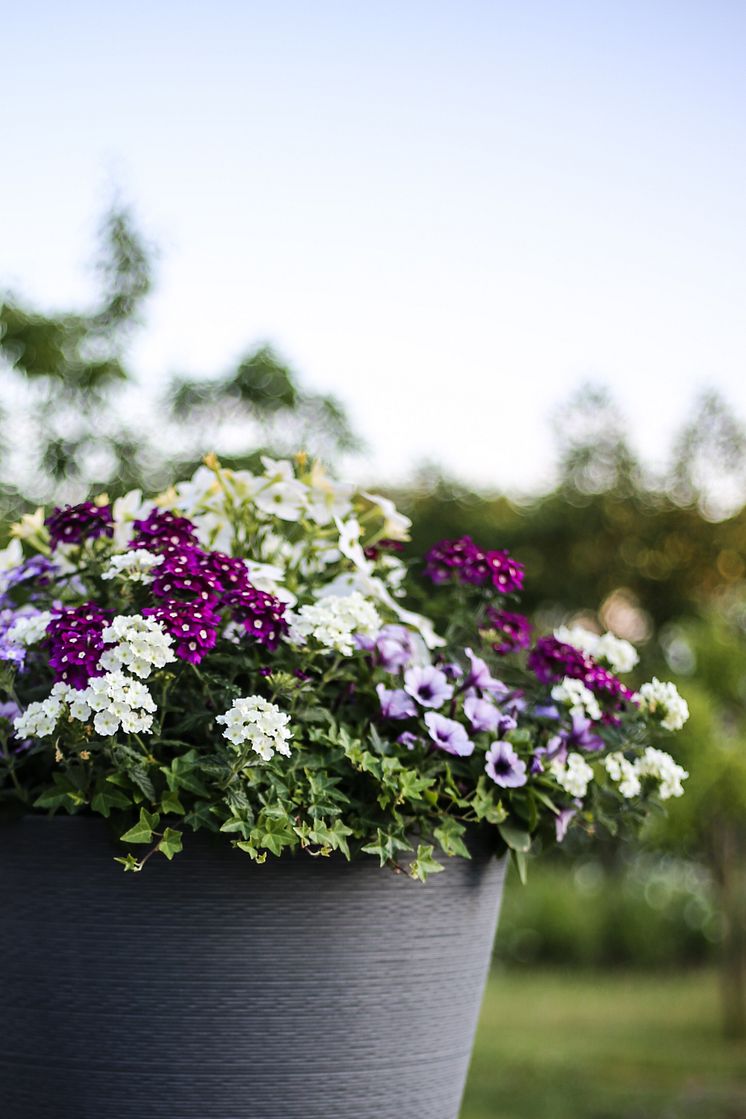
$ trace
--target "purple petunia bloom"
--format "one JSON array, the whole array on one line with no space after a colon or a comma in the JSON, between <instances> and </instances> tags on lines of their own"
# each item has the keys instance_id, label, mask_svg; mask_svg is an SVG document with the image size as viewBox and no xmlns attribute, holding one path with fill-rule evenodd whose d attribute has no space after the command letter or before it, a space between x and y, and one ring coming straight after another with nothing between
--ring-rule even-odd
<instances>
[{"instance_id":1,"label":"purple petunia bloom","mask_svg":"<svg viewBox=\"0 0 746 1119\"><path fill-rule=\"evenodd\" d=\"M397 738L397 742L405 746L408 750L412 750L420 743L420 739L417 735L410 731L403 731Z\"/></svg>"},{"instance_id":2,"label":"purple petunia bloom","mask_svg":"<svg viewBox=\"0 0 746 1119\"><path fill-rule=\"evenodd\" d=\"M45 556L35 555L25 560L17 566L1 574L0 579L0 608L9 605L11 597L9 593L12 588L22 583L27 582L40 587L48 585L51 576L57 569L57 565ZM35 596L33 592L29 596L32 600Z\"/></svg>"},{"instance_id":3,"label":"purple petunia bloom","mask_svg":"<svg viewBox=\"0 0 746 1119\"><path fill-rule=\"evenodd\" d=\"M532 624L524 615L493 607L488 607L487 616L492 628L498 633L498 640L493 643L492 648L499 655L505 655L520 649L528 648L531 643Z\"/></svg>"},{"instance_id":4,"label":"purple petunia bloom","mask_svg":"<svg viewBox=\"0 0 746 1119\"><path fill-rule=\"evenodd\" d=\"M143 615L154 617L174 639L174 653L181 659L193 664L199 664L204 657L216 644L218 627L221 619L209 604L170 601L159 606L142 609Z\"/></svg>"},{"instance_id":5,"label":"purple petunia bloom","mask_svg":"<svg viewBox=\"0 0 746 1119\"><path fill-rule=\"evenodd\" d=\"M583 750L589 752L603 749L605 744L602 738L592 731L592 724L591 720L579 713L572 713L571 718L571 728L567 730L562 730L550 739L547 745L548 750L553 756L557 756L560 752L566 757L568 750Z\"/></svg>"},{"instance_id":6,"label":"purple petunia bloom","mask_svg":"<svg viewBox=\"0 0 746 1119\"><path fill-rule=\"evenodd\" d=\"M395 672L410 665L414 657L415 651L411 633L403 626L395 624L388 624L383 627L374 642L378 662L383 669L389 672Z\"/></svg>"},{"instance_id":7,"label":"purple petunia bloom","mask_svg":"<svg viewBox=\"0 0 746 1119\"><path fill-rule=\"evenodd\" d=\"M433 711L425 713L424 719L431 739L437 747L455 756L466 757L470 756L474 750L474 743L470 740L464 727L454 720L445 717Z\"/></svg>"},{"instance_id":8,"label":"purple petunia bloom","mask_svg":"<svg viewBox=\"0 0 746 1119\"><path fill-rule=\"evenodd\" d=\"M470 648L466 648L465 652L470 662L470 667L463 685L463 689L476 688L483 692L487 692L500 700L509 694L509 689L503 682L492 677L489 667L484 660L476 656Z\"/></svg>"},{"instance_id":9,"label":"purple petunia bloom","mask_svg":"<svg viewBox=\"0 0 746 1119\"><path fill-rule=\"evenodd\" d=\"M48 643L50 652L49 663L55 674L55 680L64 682L77 689L85 688L90 678L104 673L97 663L105 649L102 633L109 620L108 612L101 610L95 603L87 602L78 607L63 609L54 616L47 627Z\"/></svg>"},{"instance_id":10,"label":"purple petunia bloom","mask_svg":"<svg viewBox=\"0 0 746 1119\"><path fill-rule=\"evenodd\" d=\"M453 696L453 686L449 684L444 673L433 666L415 666L406 670L404 677L404 688L421 706L432 708L439 708Z\"/></svg>"},{"instance_id":11,"label":"purple petunia bloom","mask_svg":"<svg viewBox=\"0 0 746 1119\"><path fill-rule=\"evenodd\" d=\"M576 813L576 809L572 808L564 808L559 811L555 818L555 831L557 843L561 843L564 839L567 833L570 824Z\"/></svg>"},{"instance_id":12,"label":"purple petunia bloom","mask_svg":"<svg viewBox=\"0 0 746 1119\"><path fill-rule=\"evenodd\" d=\"M0 609L0 661L15 665L18 669L24 666L27 649L23 646L15 643L8 639L7 635L9 631L15 624L19 617L19 612L10 608Z\"/></svg>"},{"instance_id":13,"label":"purple petunia bloom","mask_svg":"<svg viewBox=\"0 0 746 1119\"><path fill-rule=\"evenodd\" d=\"M86 539L94 539L102 535L113 536L113 521L111 507L107 505L98 506L92 502L88 501L75 505L68 505L62 508L57 508L45 519L45 524L49 531L51 546L54 551L60 544L77 544Z\"/></svg>"},{"instance_id":14,"label":"purple petunia bloom","mask_svg":"<svg viewBox=\"0 0 746 1119\"><path fill-rule=\"evenodd\" d=\"M248 584L245 588L229 592L224 595L223 602L230 609L235 620L242 625L247 635L252 637L272 652L276 649L283 635L288 632L288 624L284 616L286 608L286 604L270 593L259 590Z\"/></svg>"},{"instance_id":15,"label":"purple petunia bloom","mask_svg":"<svg viewBox=\"0 0 746 1119\"><path fill-rule=\"evenodd\" d=\"M170 511L153 508L147 518L134 521L133 526L135 533L130 544L130 548L143 548L150 551L159 552L170 546L178 548L186 544L198 545L195 525L186 518L176 515Z\"/></svg>"},{"instance_id":16,"label":"purple petunia bloom","mask_svg":"<svg viewBox=\"0 0 746 1119\"><path fill-rule=\"evenodd\" d=\"M499 740L492 743L485 756L485 770L490 777L497 785L507 788L516 788L525 785L527 781L526 764L518 756L510 743L504 740Z\"/></svg>"},{"instance_id":17,"label":"purple petunia bloom","mask_svg":"<svg viewBox=\"0 0 746 1119\"><path fill-rule=\"evenodd\" d=\"M381 713L385 718L396 719L404 719L417 715L417 707L411 696L401 689L387 689L380 683L375 687L380 703Z\"/></svg>"},{"instance_id":18,"label":"purple petunia bloom","mask_svg":"<svg viewBox=\"0 0 746 1119\"><path fill-rule=\"evenodd\" d=\"M474 696L468 696L464 702L464 712L475 732L496 733L503 717L500 711L490 701Z\"/></svg>"}]
</instances>

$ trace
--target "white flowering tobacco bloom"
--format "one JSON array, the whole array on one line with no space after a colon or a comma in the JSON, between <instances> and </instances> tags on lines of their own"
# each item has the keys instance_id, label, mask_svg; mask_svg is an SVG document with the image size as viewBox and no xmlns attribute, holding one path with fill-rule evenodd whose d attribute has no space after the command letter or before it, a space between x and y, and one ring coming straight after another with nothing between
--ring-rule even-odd
<instances>
[{"instance_id":1,"label":"white flowering tobacco bloom","mask_svg":"<svg viewBox=\"0 0 746 1119\"><path fill-rule=\"evenodd\" d=\"M41 611L30 615L25 615L18 617L13 626L7 631L6 638L11 642L26 647L32 646L44 639L48 625L52 618L51 612Z\"/></svg>"},{"instance_id":2,"label":"white flowering tobacco bloom","mask_svg":"<svg viewBox=\"0 0 746 1119\"><path fill-rule=\"evenodd\" d=\"M593 770L579 753L569 753L565 763L555 758L550 765L550 771L559 785L574 798L583 798L586 794L588 785L593 778Z\"/></svg>"},{"instance_id":3,"label":"white flowering tobacco bloom","mask_svg":"<svg viewBox=\"0 0 746 1119\"><path fill-rule=\"evenodd\" d=\"M672 682L663 682L654 677L651 681L642 685L637 696L641 712L654 716L663 728L670 731L677 731L683 727L689 716L688 705Z\"/></svg>"},{"instance_id":4,"label":"white flowering tobacco bloom","mask_svg":"<svg viewBox=\"0 0 746 1119\"><path fill-rule=\"evenodd\" d=\"M683 795L684 791L682 782L689 776L688 772L678 765L670 755L664 751L649 746L637 761L636 766L638 774L642 777L649 777L659 782L658 795L662 801Z\"/></svg>"},{"instance_id":5,"label":"white flowering tobacco bloom","mask_svg":"<svg viewBox=\"0 0 746 1119\"><path fill-rule=\"evenodd\" d=\"M641 791L641 783L636 763L627 759L622 752L614 752L604 758L603 763L609 778L617 785L620 795L626 799L630 799L639 795Z\"/></svg>"},{"instance_id":6,"label":"white flowering tobacco bloom","mask_svg":"<svg viewBox=\"0 0 746 1119\"><path fill-rule=\"evenodd\" d=\"M600 706L594 693L579 680L569 677L565 677L562 682L554 686L551 693L552 698L568 707L571 714L586 717L592 720L599 720L602 714Z\"/></svg>"},{"instance_id":7,"label":"white flowering tobacco bloom","mask_svg":"<svg viewBox=\"0 0 746 1119\"><path fill-rule=\"evenodd\" d=\"M375 637L381 629L383 622L376 608L357 591L345 596L330 595L313 604L303 605L290 621L290 639L293 644L307 644L310 637L325 648L351 656L355 647L353 639L356 635L364 637Z\"/></svg>"},{"instance_id":8,"label":"white flowering tobacco bloom","mask_svg":"<svg viewBox=\"0 0 746 1119\"><path fill-rule=\"evenodd\" d=\"M609 632L599 635L581 626L570 627L562 626L555 631L556 639L587 653L600 663L604 663L615 673L626 673L631 671L639 661L639 655L631 643Z\"/></svg>"},{"instance_id":9,"label":"white flowering tobacco bloom","mask_svg":"<svg viewBox=\"0 0 746 1119\"><path fill-rule=\"evenodd\" d=\"M153 670L161 668L176 659L173 649L173 639L155 619L138 615L119 615L103 631L102 636L104 643L115 646L104 652L99 661L100 667L113 672L124 669L143 679L148 678Z\"/></svg>"},{"instance_id":10,"label":"white flowering tobacco bloom","mask_svg":"<svg viewBox=\"0 0 746 1119\"><path fill-rule=\"evenodd\" d=\"M121 576L131 582L147 584L151 583L154 577L153 570L164 562L164 557L141 548L135 548L124 553L111 556L108 566L101 575L102 580L111 580Z\"/></svg>"},{"instance_id":11,"label":"white flowering tobacco bloom","mask_svg":"<svg viewBox=\"0 0 746 1119\"><path fill-rule=\"evenodd\" d=\"M217 716L216 721L224 725L223 735L236 749L248 744L264 761L270 760L276 752L289 757L291 752L288 743L292 736L289 726L289 716L276 705L257 695L236 699L229 710L224 714Z\"/></svg>"}]
</instances>

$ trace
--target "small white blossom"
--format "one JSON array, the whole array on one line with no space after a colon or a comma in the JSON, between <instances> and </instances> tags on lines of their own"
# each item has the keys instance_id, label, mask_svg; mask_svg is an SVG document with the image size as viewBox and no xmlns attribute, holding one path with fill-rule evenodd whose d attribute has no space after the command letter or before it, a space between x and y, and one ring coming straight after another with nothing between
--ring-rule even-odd
<instances>
[{"instance_id":1,"label":"small white blossom","mask_svg":"<svg viewBox=\"0 0 746 1119\"><path fill-rule=\"evenodd\" d=\"M619 751L606 756L603 763L609 777L618 785L618 789L621 796L628 799L639 795L641 791L641 784L636 763L630 761Z\"/></svg>"},{"instance_id":2,"label":"small white blossom","mask_svg":"<svg viewBox=\"0 0 746 1119\"><path fill-rule=\"evenodd\" d=\"M37 643L45 637L47 627L52 618L52 614L44 610L35 614L18 617L14 624L7 633L7 639L14 643L27 647Z\"/></svg>"},{"instance_id":3,"label":"small white blossom","mask_svg":"<svg viewBox=\"0 0 746 1119\"><path fill-rule=\"evenodd\" d=\"M288 743L292 735L289 725L289 716L274 704L259 696L256 695L235 700L228 712L216 717L216 721L224 725L223 735L233 746L238 747L247 744L264 760L270 760L276 752L289 757L291 752Z\"/></svg>"},{"instance_id":4,"label":"small white blossom","mask_svg":"<svg viewBox=\"0 0 746 1119\"><path fill-rule=\"evenodd\" d=\"M142 678L148 678L154 668L161 668L176 659L172 648L173 639L155 619L138 615L121 615L114 618L111 624L104 629L102 636L105 643L115 645L112 649L105 651L99 661L100 666L108 671L115 672L124 668Z\"/></svg>"},{"instance_id":5,"label":"small white blossom","mask_svg":"<svg viewBox=\"0 0 746 1119\"><path fill-rule=\"evenodd\" d=\"M672 682L663 682L654 677L653 680L642 685L637 697L641 712L656 716L665 730L676 731L683 727L689 716L688 705Z\"/></svg>"},{"instance_id":6,"label":"small white blossom","mask_svg":"<svg viewBox=\"0 0 746 1119\"><path fill-rule=\"evenodd\" d=\"M592 691L579 680L568 677L565 677L562 682L554 686L551 693L553 699L569 707L570 713L596 720L600 719L602 713L597 700Z\"/></svg>"},{"instance_id":7,"label":"small white blossom","mask_svg":"<svg viewBox=\"0 0 746 1119\"><path fill-rule=\"evenodd\" d=\"M313 604L304 605L290 619L290 639L293 644L305 644L310 636L326 648L348 655L354 652L353 636L357 634L364 636L375 636L382 627L382 620L375 607L357 591L345 596L330 595Z\"/></svg>"},{"instance_id":8,"label":"small white blossom","mask_svg":"<svg viewBox=\"0 0 746 1119\"><path fill-rule=\"evenodd\" d=\"M560 626L554 633L556 639L589 654L596 660L606 664L614 673L625 673L631 671L640 659L637 651L631 643L609 632L599 635L581 626L570 627Z\"/></svg>"},{"instance_id":9,"label":"small white blossom","mask_svg":"<svg viewBox=\"0 0 746 1119\"><path fill-rule=\"evenodd\" d=\"M551 772L558 784L573 797L583 798L587 791L587 787L593 777L593 770L579 753L569 753L565 764L558 759L554 759L550 765Z\"/></svg>"},{"instance_id":10,"label":"small white blossom","mask_svg":"<svg viewBox=\"0 0 746 1119\"><path fill-rule=\"evenodd\" d=\"M659 782L658 794L662 801L683 795L684 791L682 782L689 776L688 772L678 765L668 753L649 746L636 764L637 771L640 776L653 778Z\"/></svg>"},{"instance_id":11,"label":"small white blossom","mask_svg":"<svg viewBox=\"0 0 746 1119\"><path fill-rule=\"evenodd\" d=\"M94 726L97 733L108 736L117 732L120 727L127 733L147 733L151 731L156 705L146 685L129 677L121 671L112 671L103 676L92 678L79 698L94 712Z\"/></svg>"},{"instance_id":12,"label":"small white blossom","mask_svg":"<svg viewBox=\"0 0 746 1119\"><path fill-rule=\"evenodd\" d=\"M149 583L153 581L153 570L164 562L163 555L157 555L145 549L133 549L122 554L114 555L110 559L108 568L102 574L102 580L111 580L120 576L125 578L132 582Z\"/></svg>"},{"instance_id":13,"label":"small white blossom","mask_svg":"<svg viewBox=\"0 0 746 1119\"><path fill-rule=\"evenodd\" d=\"M46 737L53 734L64 709L64 704L68 694L74 690L64 683L57 683L53 688L49 696L43 700L30 703L26 709L13 720L16 736L21 739Z\"/></svg>"}]
</instances>

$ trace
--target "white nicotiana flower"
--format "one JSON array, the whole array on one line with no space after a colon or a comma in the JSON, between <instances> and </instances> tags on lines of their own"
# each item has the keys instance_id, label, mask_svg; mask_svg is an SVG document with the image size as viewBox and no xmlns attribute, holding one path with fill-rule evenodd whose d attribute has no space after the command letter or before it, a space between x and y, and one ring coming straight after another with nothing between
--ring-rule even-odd
<instances>
[{"instance_id":1,"label":"white nicotiana flower","mask_svg":"<svg viewBox=\"0 0 746 1119\"><path fill-rule=\"evenodd\" d=\"M683 795L684 791L682 782L689 776L688 772L675 762L671 755L663 751L649 746L636 764L637 771L640 776L653 778L659 782L658 794L662 800Z\"/></svg>"},{"instance_id":2,"label":"white nicotiana flower","mask_svg":"<svg viewBox=\"0 0 746 1119\"><path fill-rule=\"evenodd\" d=\"M19 521L11 525L10 532L11 537L21 540L39 536L44 534L45 518L45 512L43 507L38 507L34 513L27 513L22 516Z\"/></svg>"},{"instance_id":3,"label":"white nicotiana flower","mask_svg":"<svg viewBox=\"0 0 746 1119\"><path fill-rule=\"evenodd\" d=\"M364 636L375 636L383 626L382 620L374 605L357 592L342 597L331 595L321 599L317 603L302 606L290 619L290 641L294 644L305 644L310 636L324 647L350 656L354 650L353 636L357 634Z\"/></svg>"},{"instance_id":4,"label":"white nicotiana flower","mask_svg":"<svg viewBox=\"0 0 746 1119\"><path fill-rule=\"evenodd\" d=\"M370 501L382 514L384 518L383 534L385 538L402 541L410 540L409 531L411 527L411 519L398 511L393 501L380 495L361 491L363 497Z\"/></svg>"},{"instance_id":5,"label":"white nicotiana flower","mask_svg":"<svg viewBox=\"0 0 746 1119\"><path fill-rule=\"evenodd\" d=\"M602 713L597 700L592 691L579 680L568 677L565 677L562 682L554 686L551 693L553 699L566 705L569 709L570 713L596 720L600 719Z\"/></svg>"},{"instance_id":6,"label":"white nicotiana flower","mask_svg":"<svg viewBox=\"0 0 746 1119\"><path fill-rule=\"evenodd\" d=\"M100 677L93 677L80 695L80 705L86 704L94 714L94 727L97 733L109 736L121 729L127 733L147 733L151 731L156 705L146 685L120 671L111 671Z\"/></svg>"},{"instance_id":7,"label":"white nicotiana flower","mask_svg":"<svg viewBox=\"0 0 746 1119\"><path fill-rule=\"evenodd\" d=\"M562 625L553 633L556 639L587 653L595 659L606 664L614 673L625 673L631 671L640 659L637 651L631 643L609 632L599 635L581 626L568 627Z\"/></svg>"},{"instance_id":8,"label":"white nicotiana flower","mask_svg":"<svg viewBox=\"0 0 746 1119\"><path fill-rule=\"evenodd\" d=\"M12 570L19 566L23 560L23 552L20 540L16 538L11 540L5 548L0 551L0 573L4 573Z\"/></svg>"},{"instance_id":9,"label":"white nicotiana flower","mask_svg":"<svg viewBox=\"0 0 746 1119\"><path fill-rule=\"evenodd\" d=\"M588 785L593 777L593 770L579 753L569 753L565 764L555 758L550 764L550 771L559 785L572 796L578 798L583 798L586 794Z\"/></svg>"},{"instance_id":10,"label":"white nicotiana flower","mask_svg":"<svg viewBox=\"0 0 746 1119\"><path fill-rule=\"evenodd\" d=\"M688 705L672 682L663 682L654 677L653 680L642 685L637 696L641 712L658 717L663 728L672 731L681 730L689 716Z\"/></svg>"},{"instance_id":11,"label":"white nicotiana flower","mask_svg":"<svg viewBox=\"0 0 746 1119\"><path fill-rule=\"evenodd\" d=\"M13 643L27 647L37 643L45 637L47 627L52 618L52 614L46 611L42 611L35 614L18 617L14 624L9 630L6 636Z\"/></svg>"},{"instance_id":12,"label":"white nicotiana flower","mask_svg":"<svg viewBox=\"0 0 746 1119\"><path fill-rule=\"evenodd\" d=\"M299 481L293 479L271 481L258 490L254 498L254 505L263 513L291 522L298 521L304 512L306 487Z\"/></svg>"},{"instance_id":13,"label":"white nicotiana flower","mask_svg":"<svg viewBox=\"0 0 746 1119\"><path fill-rule=\"evenodd\" d=\"M620 751L607 755L604 759L603 763L609 777L617 784L621 796L628 799L639 795L641 791L641 784L636 763L629 761Z\"/></svg>"},{"instance_id":14,"label":"white nicotiana flower","mask_svg":"<svg viewBox=\"0 0 746 1119\"><path fill-rule=\"evenodd\" d=\"M339 518L347 517L352 508L351 499L354 489L348 484L333 482L326 474L321 463L315 462L312 467L310 485L307 496L309 518L320 526L324 526Z\"/></svg>"},{"instance_id":15,"label":"white nicotiana flower","mask_svg":"<svg viewBox=\"0 0 746 1119\"><path fill-rule=\"evenodd\" d=\"M149 583L153 581L153 570L164 562L164 556L152 553L145 549L133 549L124 553L111 556L108 567L101 575L102 580L110 580L121 576L132 582Z\"/></svg>"},{"instance_id":16,"label":"white nicotiana flower","mask_svg":"<svg viewBox=\"0 0 746 1119\"><path fill-rule=\"evenodd\" d=\"M128 545L134 533L134 527L133 522L146 516L149 505L143 501L142 493L139 489L135 489L120 497L115 500L112 507L113 531L113 540L115 547L122 549Z\"/></svg>"},{"instance_id":17,"label":"white nicotiana flower","mask_svg":"<svg viewBox=\"0 0 746 1119\"><path fill-rule=\"evenodd\" d=\"M338 548L342 555L352 561L356 568L366 573L370 573L373 569L373 565L366 557L360 539L362 532L361 526L355 517L351 517L346 521L334 520L339 533Z\"/></svg>"},{"instance_id":18,"label":"white nicotiana flower","mask_svg":"<svg viewBox=\"0 0 746 1119\"><path fill-rule=\"evenodd\" d=\"M247 744L264 760L270 760L276 752L289 757L291 752L288 743L292 735L289 725L289 716L281 711L279 707L260 696L256 695L235 700L227 712L216 717L216 721L224 725L223 736L236 748Z\"/></svg>"},{"instance_id":19,"label":"white nicotiana flower","mask_svg":"<svg viewBox=\"0 0 746 1119\"><path fill-rule=\"evenodd\" d=\"M121 615L114 618L111 624L104 629L102 635L104 642L114 646L103 653L99 661L100 666L111 673L125 668L142 679L148 678L152 670L161 668L176 659L173 649L173 639L155 619L138 615Z\"/></svg>"}]
</instances>

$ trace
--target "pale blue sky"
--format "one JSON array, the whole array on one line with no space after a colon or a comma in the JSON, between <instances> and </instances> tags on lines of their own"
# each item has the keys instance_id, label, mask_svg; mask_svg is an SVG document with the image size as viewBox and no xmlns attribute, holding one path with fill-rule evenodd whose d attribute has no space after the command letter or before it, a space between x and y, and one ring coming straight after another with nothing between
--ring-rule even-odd
<instances>
[{"instance_id":1,"label":"pale blue sky","mask_svg":"<svg viewBox=\"0 0 746 1119\"><path fill-rule=\"evenodd\" d=\"M272 340L314 387L341 395L372 447L357 471L395 479L422 458L438 459L468 479L526 489L543 479L553 458L547 416L573 388L588 377L610 385L628 412L634 439L649 458L658 456L701 385L718 385L746 416L745 72L746 3L675 0L568 2L264 2L28 2L3 12L0 279L45 304L84 299L91 283L85 264L97 218L116 182L162 250L158 291L135 349L139 369L151 380L173 370L218 372L251 342Z\"/></svg>"}]
</instances>

